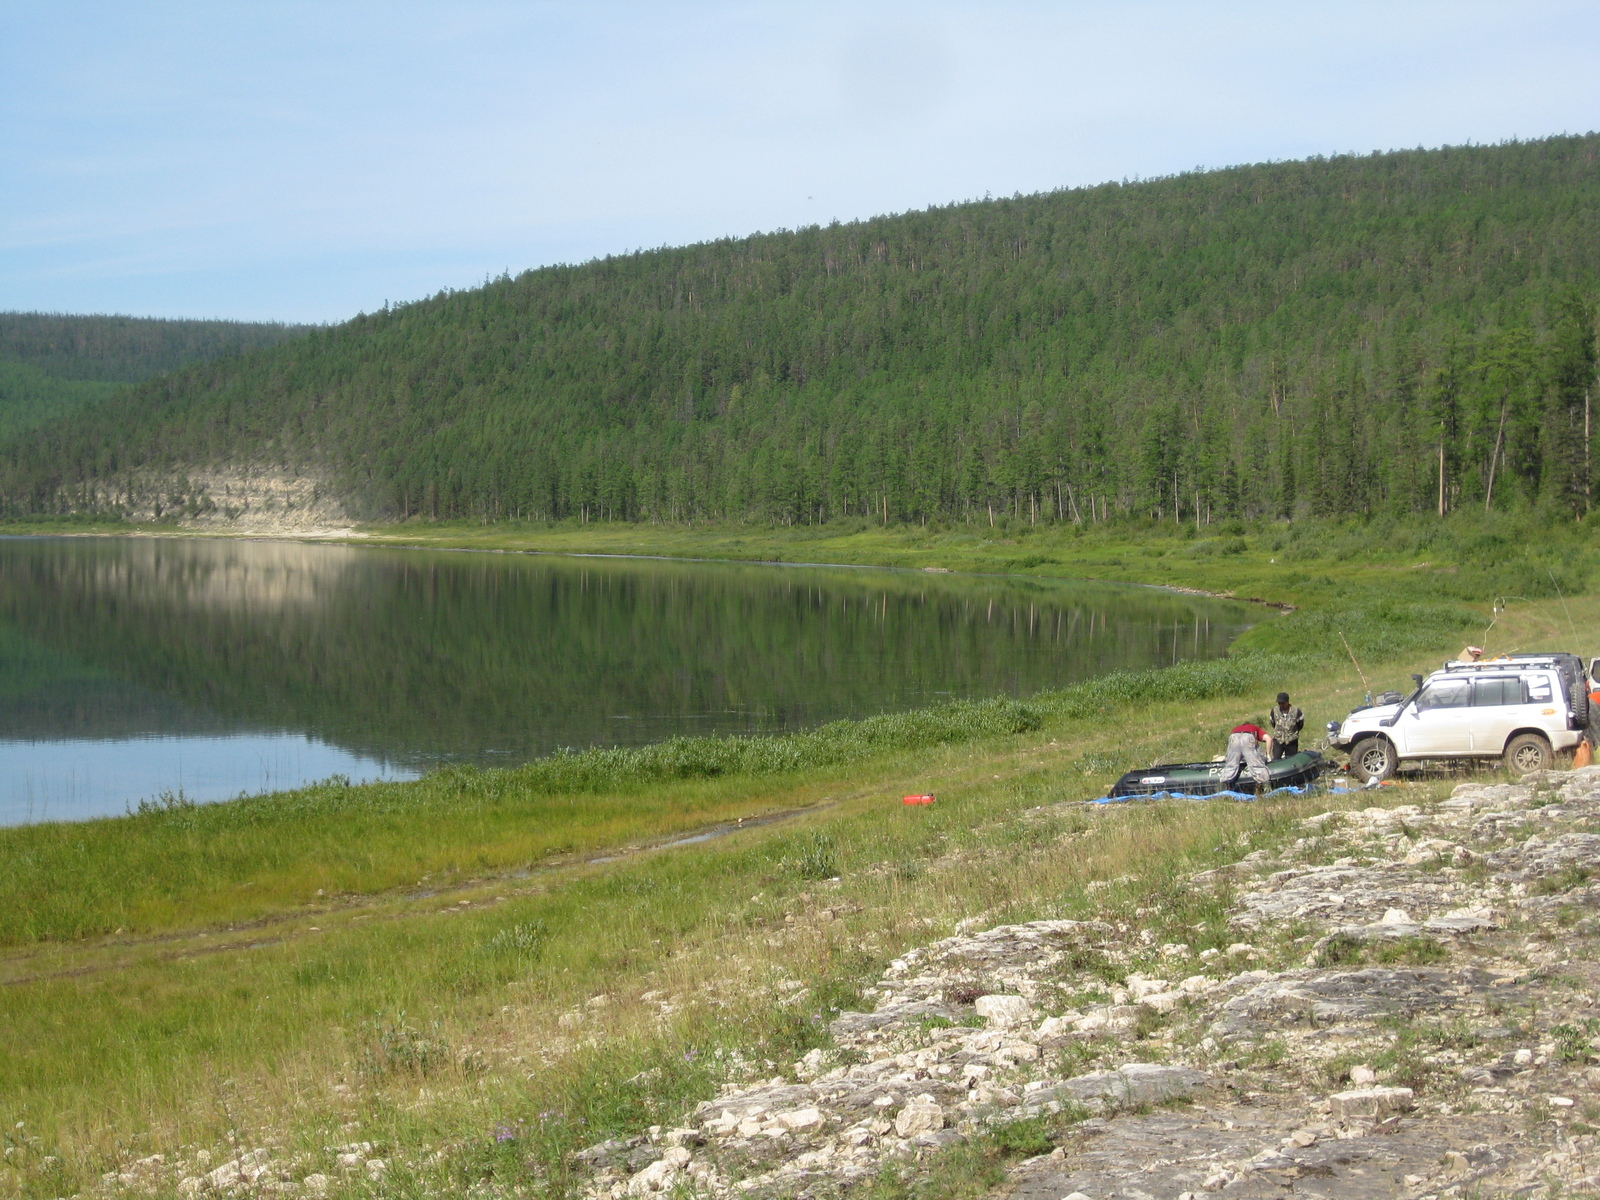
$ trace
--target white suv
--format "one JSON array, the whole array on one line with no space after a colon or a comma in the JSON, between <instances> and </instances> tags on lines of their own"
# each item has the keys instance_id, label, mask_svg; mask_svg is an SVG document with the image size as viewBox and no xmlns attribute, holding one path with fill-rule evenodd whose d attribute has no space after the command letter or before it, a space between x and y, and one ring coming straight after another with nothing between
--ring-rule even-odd
<instances>
[{"instance_id":1,"label":"white suv","mask_svg":"<svg viewBox=\"0 0 1600 1200\"><path fill-rule=\"evenodd\" d=\"M1428 677L1412 676L1419 686L1410 697L1385 696L1393 701L1353 711L1342 724L1328 723L1330 746L1349 749L1351 773L1361 782L1391 777L1402 762L1448 759L1501 759L1507 770L1520 776L1553 766L1556 752L1575 749L1588 722L1590 680L1580 660L1569 654L1518 655L1485 662L1449 662Z\"/></svg>"}]
</instances>

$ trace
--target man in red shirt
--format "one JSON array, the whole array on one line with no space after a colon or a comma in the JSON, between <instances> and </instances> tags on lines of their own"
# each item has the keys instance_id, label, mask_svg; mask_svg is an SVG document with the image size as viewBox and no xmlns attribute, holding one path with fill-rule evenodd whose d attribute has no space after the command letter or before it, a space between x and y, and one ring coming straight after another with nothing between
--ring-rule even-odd
<instances>
[{"instance_id":1,"label":"man in red shirt","mask_svg":"<svg viewBox=\"0 0 1600 1200\"><path fill-rule=\"evenodd\" d=\"M1268 767L1258 747L1270 737L1265 730L1253 724L1245 723L1234 727L1230 732L1222 774L1222 782L1231 786L1238 778L1243 767L1248 767L1250 777L1258 786L1258 791L1265 788L1269 781Z\"/></svg>"}]
</instances>

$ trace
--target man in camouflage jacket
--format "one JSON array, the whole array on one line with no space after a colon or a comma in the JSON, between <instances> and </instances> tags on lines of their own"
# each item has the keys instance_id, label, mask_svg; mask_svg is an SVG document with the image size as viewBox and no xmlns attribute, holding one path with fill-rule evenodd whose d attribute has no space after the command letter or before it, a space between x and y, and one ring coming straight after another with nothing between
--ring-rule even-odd
<instances>
[{"instance_id":1,"label":"man in camouflage jacket","mask_svg":"<svg viewBox=\"0 0 1600 1200\"><path fill-rule=\"evenodd\" d=\"M1304 714L1298 706L1292 706L1287 692L1279 692L1269 715L1273 741L1273 759L1280 759L1298 752L1298 738L1304 723Z\"/></svg>"}]
</instances>

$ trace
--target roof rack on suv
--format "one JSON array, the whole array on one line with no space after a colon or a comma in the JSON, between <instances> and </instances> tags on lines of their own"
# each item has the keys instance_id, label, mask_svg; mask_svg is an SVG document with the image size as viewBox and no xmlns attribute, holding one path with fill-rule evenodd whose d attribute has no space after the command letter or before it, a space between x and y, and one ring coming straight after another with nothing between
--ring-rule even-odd
<instances>
[{"instance_id":1,"label":"roof rack on suv","mask_svg":"<svg viewBox=\"0 0 1600 1200\"><path fill-rule=\"evenodd\" d=\"M1546 655L1518 655L1478 661L1448 660L1443 663L1442 669L1446 671L1487 670L1501 671L1519 669L1558 669L1562 659L1572 657L1564 654L1553 653Z\"/></svg>"}]
</instances>

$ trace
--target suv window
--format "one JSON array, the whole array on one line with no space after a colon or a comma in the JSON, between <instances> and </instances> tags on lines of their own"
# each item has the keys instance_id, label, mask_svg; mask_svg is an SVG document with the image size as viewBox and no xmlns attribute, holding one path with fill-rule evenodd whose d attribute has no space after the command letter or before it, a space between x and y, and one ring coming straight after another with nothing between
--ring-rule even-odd
<instances>
[{"instance_id":1,"label":"suv window","mask_svg":"<svg viewBox=\"0 0 1600 1200\"><path fill-rule=\"evenodd\" d=\"M1491 706L1520 705L1526 703L1522 679L1515 677L1502 677L1498 678L1476 678L1472 702L1473 706Z\"/></svg>"},{"instance_id":2,"label":"suv window","mask_svg":"<svg viewBox=\"0 0 1600 1200\"><path fill-rule=\"evenodd\" d=\"M1526 678L1528 703L1549 703L1552 699L1552 691L1550 679L1547 675L1537 675Z\"/></svg>"},{"instance_id":3,"label":"suv window","mask_svg":"<svg viewBox=\"0 0 1600 1200\"><path fill-rule=\"evenodd\" d=\"M1416 710L1423 711L1439 708L1465 707L1469 705L1471 693L1471 679L1460 678L1439 680L1429 684L1419 696L1416 702Z\"/></svg>"}]
</instances>

